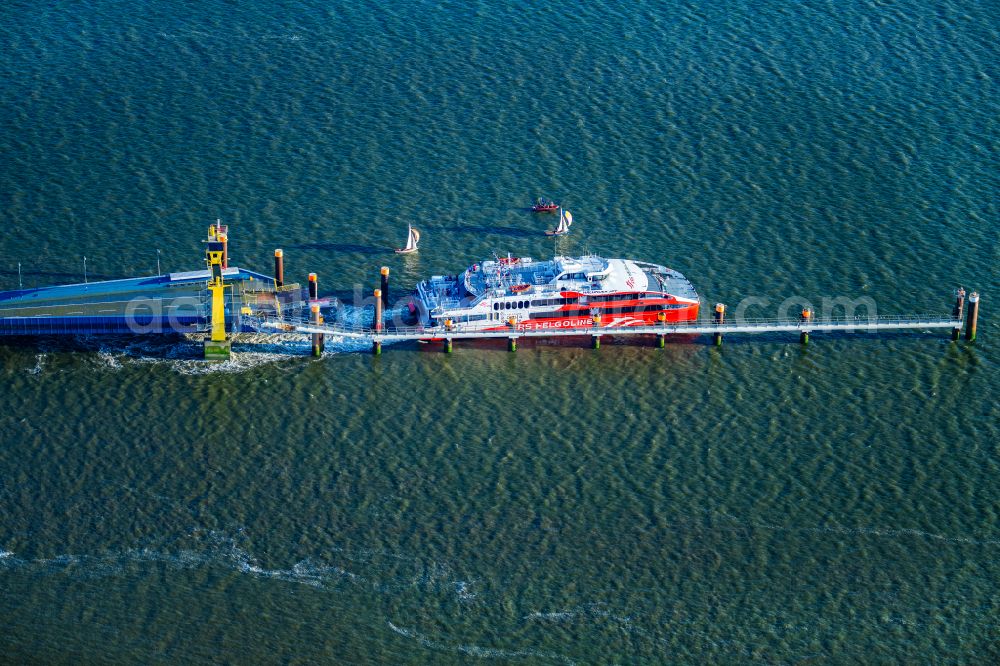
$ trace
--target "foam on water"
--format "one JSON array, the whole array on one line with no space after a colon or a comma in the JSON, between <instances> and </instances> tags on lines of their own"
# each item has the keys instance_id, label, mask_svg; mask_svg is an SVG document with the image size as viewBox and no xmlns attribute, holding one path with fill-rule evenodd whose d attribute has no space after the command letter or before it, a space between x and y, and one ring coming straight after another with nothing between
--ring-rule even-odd
<instances>
[{"instance_id":1,"label":"foam on water","mask_svg":"<svg viewBox=\"0 0 1000 666\"><path fill-rule=\"evenodd\" d=\"M438 651L455 652L481 658L504 659L538 658L542 659L555 660L568 664L575 664L572 660L562 655L534 650L510 650L460 644L452 645L432 640L412 629L398 626L387 620L387 625L391 630L404 637L414 640L424 647Z\"/></svg>"},{"instance_id":2,"label":"foam on water","mask_svg":"<svg viewBox=\"0 0 1000 666\"><path fill-rule=\"evenodd\" d=\"M260 578L307 585L318 588L335 581L346 581L354 583L365 583L365 578L336 565L317 564L308 559L298 562L288 569L275 569L263 567L254 556L238 545L236 538L213 530L194 530L205 535L208 548L204 550L183 549L171 552L149 547L132 548L123 551L97 554L64 554L28 560L15 557L13 552L0 551L0 565L8 569L28 568L40 574L66 574L83 579L121 575L129 565L151 563L164 564L174 569L189 569L207 566L228 565L232 570Z\"/></svg>"},{"instance_id":3,"label":"foam on water","mask_svg":"<svg viewBox=\"0 0 1000 666\"><path fill-rule=\"evenodd\" d=\"M234 337L231 358L225 361L207 361L202 358L201 336L189 336L177 339L80 337L74 339L71 347L63 347L67 351L81 353L81 360L86 361L91 353L95 369L102 372L119 372L129 366L140 365L163 365L182 375L201 375L243 373L264 366L310 356L311 349L309 336L294 334L250 334L242 333ZM326 336L324 357L369 350L369 345L363 341L337 336ZM28 374L38 375L45 370L49 351L37 354L35 365L27 370Z\"/></svg>"},{"instance_id":4,"label":"foam on water","mask_svg":"<svg viewBox=\"0 0 1000 666\"><path fill-rule=\"evenodd\" d=\"M34 366L27 370L28 374L34 375L38 375L42 371L44 364L45 358L45 354L39 354L35 356L36 361Z\"/></svg>"},{"instance_id":5,"label":"foam on water","mask_svg":"<svg viewBox=\"0 0 1000 666\"><path fill-rule=\"evenodd\" d=\"M880 537L890 539L913 538L933 540L958 544L966 544L980 546L1000 546L1000 538L977 538L969 536L954 536L936 533L910 528L854 527L832 526L786 526L754 522L748 522L723 512L709 512L715 515L722 517L742 527L772 531L848 535Z\"/></svg>"}]
</instances>

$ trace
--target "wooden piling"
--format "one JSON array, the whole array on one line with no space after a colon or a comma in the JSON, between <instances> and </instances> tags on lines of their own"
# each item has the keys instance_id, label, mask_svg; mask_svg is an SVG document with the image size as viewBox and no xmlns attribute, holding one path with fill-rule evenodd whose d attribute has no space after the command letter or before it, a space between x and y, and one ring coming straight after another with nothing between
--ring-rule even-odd
<instances>
[{"instance_id":1,"label":"wooden piling","mask_svg":"<svg viewBox=\"0 0 1000 666\"><path fill-rule=\"evenodd\" d=\"M284 274L283 253L283 249L274 249L274 278L276 287L282 287L284 283Z\"/></svg>"},{"instance_id":2,"label":"wooden piling","mask_svg":"<svg viewBox=\"0 0 1000 666\"><path fill-rule=\"evenodd\" d=\"M375 309L373 321L373 329L377 332L382 330L383 311L382 294L380 289L374 289L373 294L375 301Z\"/></svg>"},{"instance_id":3,"label":"wooden piling","mask_svg":"<svg viewBox=\"0 0 1000 666\"><path fill-rule=\"evenodd\" d=\"M976 337L978 313L979 311L979 293L974 291L969 295L966 322L965 339L970 342L975 341Z\"/></svg>"},{"instance_id":4,"label":"wooden piling","mask_svg":"<svg viewBox=\"0 0 1000 666\"><path fill-rule=\"evenodd\" d=\"M314 300L318 299L318 277L316 273L309 273L308 278L308 292L310 300Z\"/></svg>"},{"instance_id":5,"label":"wooden piling","mask_svg":"<svg viewBox=\"0 0 1000 666\"><path fill-rule=\"evenodd\" d=\"M966 294L965 289L960 287L956 292L956 302L952 314L954 319L958 322L952 331L951 338L954 341L958 341L961 333L961 322L963 314L964 301Z\"/></svg>"},{"instance_id":6,"label":"wooden piling","mask_svg":"<svg viewBox=\"0 0 1000 666\"><path fill-rule=\"evenodd\" d=\"M713 315L716 325L721 325L724 323L725 315L725 305L722 303L716 303ZM722 346L722 332L717 332L713 334L713 342L715 346Z\"/></svg>"},{"instance_id":7,"label":"wooden piling","mask_svg":"<svg viewBox=\"0 0 1000 666\"><path fill-rule=\"evenodd\" d=\"M453 344L451 338L445 338L443 346L443 351L446 353L452 353L453 349Z\"/></svg>"},{"instance_id":8,"label":"wooden piling","mask_svg":"<svg viewBox=\"0 0 1000 666\"><path fill-rule=\"evenodd\" d=\"M390 269L386 265L380 268L381 281L382 303L384 309L389 309L389 281Z\"/></svg>"},{"instance_id":9,"label":"wooden piling","mask_svg":"<svg viewBox=\"0 0 1000 666\"><path fill-rule=\"evenodd\" d=\"M324 340L323 333L315 332L311 334L312 350L312 355L315 357L319 357L323 354ZM311 306L311 323L318 325L321 323L320 307L317 303Z\"/></svg>"},{"instance_id":10,"label":"wooden piling","mask_svg":"<svg viewBox=\"0 0 1000 666\"><path fill-rule=\"evenodd\" d=\"M812 311L808 309L803 309L801 313L801 320L803 323L808 324L812 317ZM800 333L800 344L808 344L809 340L809 330L802 330Z\"/></svg>"},{"instance_id":11,"label":"wooden piling","mask_svg":"<svg viewBox=\"0 0 1000 666\"><path fill-rule=\"evenodd\" d=\"M517 338L512 336L508 338L508 350L511 352L517 352Z\"/></svg>"},{"instance_id":12,"label":"wooden piling","mask_svg":"<svg viewBox=\"0 0 1000 666\"><path fill-rule=\"evenodd\" d=\"M381 355L382 349L382 344L381 340L375 339L373 342L372 348L373 354L377 356Z\"/></svg>"}]
</instances>

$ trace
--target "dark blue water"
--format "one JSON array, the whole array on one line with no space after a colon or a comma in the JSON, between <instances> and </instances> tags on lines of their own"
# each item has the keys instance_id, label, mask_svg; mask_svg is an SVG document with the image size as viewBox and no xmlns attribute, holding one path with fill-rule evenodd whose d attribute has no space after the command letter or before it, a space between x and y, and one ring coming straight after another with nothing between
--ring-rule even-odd
<instances>
[{"instance_id":1,"label":"dark blue water","mask_svg":"<svg viewBox=\"0 0 1000 666\"><path fill-rule=\"evenodd\" d=\"M807 348L788 338L675 341L662 351L640 344L528 346L517 352L459 343L453 355L391 347L378 360L336 342L314 363L303 341L237 341L234 361L214 366L197 361L197 341L26 341L0 347L0 646L13 662L440 663L989 663L999 659L1000 437L994 295L998 293L998 9L996 3L559 3L492 6L457 3L96 3L10 3L0 8L0 288L30 285L80 281L84 255L92 277L151 274L160 249L164 271L198 268L205 228L218 217L230 225L233 263L266 271L273 248L283 247L290 278L318 271L322 290L347 296L355 284L374 287L380 265L389 265L397 290L498 252L533 256L590 251L672 265L689 277L709 304L755 298L752 314L767 316L808 303L869 299L880 313L947 313L959 284L983 294L979 340L955 345L940 333L815 336ZM575 214L574 234L555 243L541 233L549 222L523 210L537 196L555 197ZM409 222L423 232L419 255L396 257Z\"/></svg>"}]
</instances>

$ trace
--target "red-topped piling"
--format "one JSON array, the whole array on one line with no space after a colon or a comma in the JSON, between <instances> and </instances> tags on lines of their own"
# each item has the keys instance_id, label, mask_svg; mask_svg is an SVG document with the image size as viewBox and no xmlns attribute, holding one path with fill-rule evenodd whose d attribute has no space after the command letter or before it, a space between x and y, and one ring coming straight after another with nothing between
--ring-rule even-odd
<instances>
[{"instance_id":1,"label":"red-topped piling","mask_svg":"<svg viewBox=\"0 0 1000 666\"><path fill-rule=\"evenodd\" d=\"M315 332L311 334L312 350L313 357L320 357L324 349L324 334L319 332ZM322 317L320 313L320 307L317 303L310 307L311 313L311 323L317 325L322 324Z\"/></svg>"},{"instance_id":2,"label":"red-topped piling","mask_svg":"<svg viewBox=\"0 0 1000 666\"><path fill-rule=\"evenodd\" d=\"M274 249L274 278L276 287L282 287L284 283L284 274L283 251L282 249Z\"/></svg>"},{"instance_id":3,"label":"red-topped piling","mask_svg":"<svg viewBox=\"0 0 1000 666\"><path fill-rule=\"evenodd\" d=\"M381 288L382 296L381 296L383 308L388 309L389 305L389 280L390 270L388 266L383 266L380 271L381 277Z\"/></svg>"},{"instance_id":4,"label":"red-topped piling","mask_svg":"<svg viewBox=\"0 0 1000 666\"><path fill-rule=\"evenodd\" d=\"M979 311L979 293L974 291L969 296L966 323L965 339L970 342L975 341L976 337L978 313Z\"/></svg>"},{"instance_id":5,"label":"red-topped piling","mask_svg":"<svg viewBox=\"0 0 1000 666\"><path fill-rule=\"evenodd\" d=\"M717 326L721 326L724 322L725 316L725 310L726 306L722 303L716 303L713 315L714 321ZM722 346L722 332L717 332L713 334L713 341L715 346Z\"/></svg>"},{"instance_id":6,"label":"red-topped piling","mask_svg":"<svg viewBox=\"0 0 1000 666\"><path fill-rule=\"evenodd\" d=\"M374 305L375 309L373 317L373 330L376 336L373 339L373 345L372 350L374 355L379 356L382 351L382 341L377 337L382 329L382 302L380 289L375 289L373 292L375 303Z\"/></svg>"},{"instance_id":7,"label":"red-topped piling","mask_svg":"<svg viewBox=\"0 0 1000 666\"><path fill-rule=\"evenodd\" d=\"M310 300L318 300L318 277L316 273L309 273L308 278L308 292Z\"/></svg>"},{"instance_id":8,"label":"red-topped piling","mask_svg":"<svg viewBox=\"0 0 1000 666\"><path fill-rule=\"evenodd\" d=\"M965 300L966 293L964 289L960 287L956 292L956 302L952 314L957 323L955 328L952 331L951 339L954 341L958 341L961 333L961 322L963 314L964 298Z\"/></svg>"}]
</instances>

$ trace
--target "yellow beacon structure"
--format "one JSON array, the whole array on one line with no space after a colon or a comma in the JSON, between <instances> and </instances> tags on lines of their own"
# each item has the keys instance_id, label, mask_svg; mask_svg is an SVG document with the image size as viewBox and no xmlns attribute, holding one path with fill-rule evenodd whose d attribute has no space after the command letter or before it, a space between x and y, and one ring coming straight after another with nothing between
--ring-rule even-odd
<instances>
[{"instance_id":1,"label":"yellow beacon structure","mask_svg":"<svg viewBox=\"0 0 1000 666\"><path fill-rule=\"evenodd\" d=\"M210 297L210 336L204 340L204 356L206 360L226 360L230 359L231 343L226 334L225 311L225 290L228 286L224 284L222 272L227 259L227 228L221 225L211 225L206 243L206 261L209 271L207 286Z\"/></svg>"}]
</instances>

